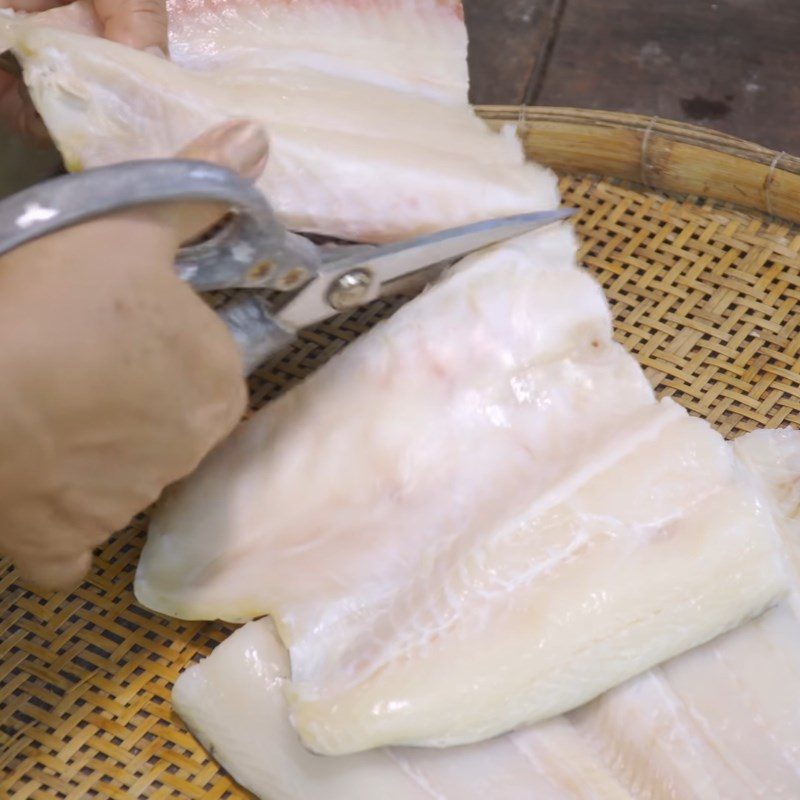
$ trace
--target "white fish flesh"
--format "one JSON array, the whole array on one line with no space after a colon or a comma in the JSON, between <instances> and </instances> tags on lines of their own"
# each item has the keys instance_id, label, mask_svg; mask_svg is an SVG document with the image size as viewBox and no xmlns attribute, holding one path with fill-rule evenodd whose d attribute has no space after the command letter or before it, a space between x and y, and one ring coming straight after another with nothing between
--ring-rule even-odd
<instances>
[{"instance_id":1,"label":"white fish flesh","mask_svg":"<svg viewBox=\"0 0 800 800\"><path fill-rule=\"evenodd\" d=\"M250 623L235 633L208 658L186 670L176 682L173 698L176 710L207 748L242 784L264 800L460 800L662 800L782 800L800 797L800 704L792 700L800 695L800 625L788 606L782 606L747 625L648 672L569 715L478 745L438 750L394 748L332 759L314 757L301 745L291 724L284 694L289 684L287 655L268 620ZM736 441L735 448L767 489L790 543L800 538L797 497L800 480L800 432L786 430L753 433Z\"/></svg>"},{"instance_id":2,"label":"white fish flesh","mask_svg":"<svg viewBox=\"0 0 800 800\"><path fill-rule=\"evenodd\" d=\"M212 125L229 118L246 117L262 120L271 137L270 161L260 184L285 224L293 228L352 240L385 241L508 214L555 208L559 202L556 177L549 171L526 161L514 133L494 134L467 104L466 32L458 0L292 0L175 0L170 4L171 46L175 64L92 36L98 28L85 2L39 16L0 17L0 46L13 47L22 61L29 91L71 170L134 159L169 156Z\"/></svg>"},{"instance_id":3,"label":"white fish flesh","mask_svg":"<svg viewBox=\"0 0 800 800\"><path fill-rule=\"evenodd\" d=\"M657 403L637 363L613 339L608 307L598 285L574 265L574 249L565 231L534 235L469 259L453 275L395 314L298 387L251 419L167 500L154 519L136 579L136 596L149 607L179 617L243 620L271 613L292 656L292 719L307 746L318 753L341 754L395 744L446 746L474 742L567 711L656 664L715 636L760 612L782 594L785 580L772 515L720 436L670 402Z\"/></svg>"},{"instance_id":4,"label":"white fish flesh","mask_svg":"<svg viewBox=\"0 0 800 800\"><path fill-rule=\"evenodd\" d=\"M762 491L771 497L774 507L779 510L779 529L782 535L783 550L791 587L790 602L796 616L800 619L800 529L798 521L800 514L800 431L787 428L776 431L756 431L736 440L734 446L738 456L760 482Z\"/></svg>"},{"instance_id":5,"label":"white fish flesh","mask_svg":"<svg viewBox=\"0 0 800 800\"><path fill-rule=\"evenodd\" d=\"M287 655L268 620L255 621L238 630L205 660L187 669L176 682L173 694L173 707L212 755L245 787L264 800L508 800L634 800L567 720L560 719L479 745L439 750L393 748L338 758L318 757L305 750L290 722L285 694L289 671Z\"/></svg>"},{"instance_id":6,"label":"white fish flesh","mask_svg":"<svg viewBox=\"0 0 800 800\"><path fill-rule=\"evenodd\" d=\"M790 570L792 591L790 601L744 627L684 655L608 693L570 716L570 721L634 797L656 800L755 800L792 800L800 796L800 647L797 598L800 582L797 570L800 539L800 431L787 430L757 431L735 440L733 448L738 458L746 465L768 499L783 536L783 551Z\"/></svg>"},{"instance_id":7,"label":"white fish flesh","mask_svg":"<svg viewBox=\"0 0 800 800\"><path fill-rule=\"evenodd\" d=\"M336 758L315 757L303 747L290 721L285 692L289 684L288 658L268 620L258 620L238 630L206 659L184 671L174 686L173 701L176 711L207 749L240 783L264 800L482 800L720 800L793 800L800 795L800 704L792 701L800 691L800 626L787 607L780 607L752 623L649 672L571 714L480 744L444 749L390 748Z\"/></svg>"},{"instance_id":8,"label":"white fish flesh","mask_svg":"<svg viewBox=\"0 0 800 800\"><path fill-rule=\"evenodd\" d=\"M788 606L780 606L754 622L666 664L606 694L592 704L570 715L570 722L633 797L657 800L792 800L800 796L800 706L795 699L800 695L800 626Z\"/></svg>"}]
</instances>

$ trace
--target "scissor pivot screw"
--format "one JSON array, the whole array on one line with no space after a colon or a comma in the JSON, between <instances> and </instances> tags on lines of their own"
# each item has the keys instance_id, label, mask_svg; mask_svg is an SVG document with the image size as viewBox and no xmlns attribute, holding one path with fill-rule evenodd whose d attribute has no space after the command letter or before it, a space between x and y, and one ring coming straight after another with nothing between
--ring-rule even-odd
<instances>
[{"instance_id":1,"label":"scissor pivot screw","mask_svg":"<svg viewBox=\"0 0 800 800\"><path fill-rule=\"evenodd\" d=\"M373 275L368 269L355 269L341 276L332 284L328 294L328 302L331 307L339 311L349 310L362 304L373 283Z\"/></svg>"}]
</instances>

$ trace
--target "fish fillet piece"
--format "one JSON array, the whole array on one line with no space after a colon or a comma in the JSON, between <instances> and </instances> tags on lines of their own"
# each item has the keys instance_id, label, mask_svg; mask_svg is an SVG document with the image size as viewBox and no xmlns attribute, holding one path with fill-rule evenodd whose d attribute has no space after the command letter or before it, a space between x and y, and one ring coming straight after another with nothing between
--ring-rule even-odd
<instances>
[{"instance_id":1,"label":"fish fillet piece","mask_svg":"<svg viewBox=\"0 0 800 800\"><path fill-rule=\"evenodd\" d=\"M308 74L318 73L387 87L410 94L428 96L456 105L463 105L470 85L466 58L467 34L460 0L371 0L356 2L349 0L215 0L168 0L171 57L177 64L201 70L263 71Z\"/></svg>"},{"instance_id":2,"label":"fish fillet piece","mask_svg":"<svg viewBox=\"0 0 800 800\"><path fill-rule=\"evenodd\" d=\"M22 61L29 91L71 170L140 158L169 156L211 126L229 118L246 117L262 120L272 139L269 165L259 183L284 223L295 229L355 240L387 241L507 214L556 208L560 202L554 174L526 160L514 133L496 134L467 105L466 34L459 2L428 0L354 2L347 0L177 0L169 6L175 64L74 30L98 31L85 3L39 16L0 17L0 45L12 46Z\"/></svg>"},{"instance_id":3,"label":"fish fillet piece","mask_svg":"<svg viewBox=\"0 0 800 800\"><path fill-rule=\"evenodd\" d=\"M783 551L791 588L790 602L796 617L800 618L800 431L788 428L777 430L762 430L753 432L737 439L734 444L737 455L749 468L761 483L762 491L770 497L777 515L778 527L782 536Z\"/></svg>"},{"instance_id":4,"label":"fish fillet piece","mask_svg":"<svg viewBox=\"0 0 800 800\"><path fill-rule=\"evenodd\" d=\"M800 694L800 626L788 606L780 606L754 622L666 664L610 692L570 716L571 721L633 796L658 800L739 800L793 798L800 796L800 715L797 699Z\"/></svg>"},{"instance_id":5,"label":"fish fillet piece","mask_svg":"<svg viewBox=\"0 0 800 800\"><path fill-rule=\"evenodd\" d=\"M800 646L800 627L794 597L755 621L667 663L606 694L567 717L634 796L656 800L750 800L754 798L800 798ZM785 556L791 565L800 535L797 488L800 483L800 431L788 430L754 432L735 440L734 449L768 499L781 530Z\"/></svg>"},{"instance_id":6,"label":"fish fillet piece","mask_svg":"<svg viewBox=\"0 0 800 800\"><path fill-rule=\"evenodd\" d=\"M683 418L671 423L576 491L511 520L501 520L484 539L453 556L441 580L415 579L335 661L327 661L306 674L306 649L324 653L325 634L292 647L294 685L291 694L295 727L313 750L325 753L349 753L377 744L409 743L441 746L485 739L524 724L548 718L583 704L603 691L754 616L781 595L785 578L776 555L774 523L750 485L731 468L725 443L702 422Z\"/></svg>"},{"instance_id":7,"label":"fish fillet piece","mask_svg":"<svg viewBox=\"0 0 800 800\"><path fill-rule=\"evenodd\" d=\"M271 623L261 620L244 626L215 649L210 657L183 672L173 688L173 706L208 750L239 782L262 798L277 800L345 798L349 800L372 800L379 797L389 800L415 800L430 797L384 753L368 753L345 759L328 759L313 755L303 747L290 723L284 692L289 670L287 654L272 631Z\"/></svg>"},{"instance_id":8,"label":"fish fillet piece","mask_svg":"<svg viewBox=\"0 0 800 800\"><path fill-rule=\"evenodd\" d=\"M609 310L597 284L574 265L574 244L565 230L525 238L468 260L453 275L402 309L290 393L260 412L204 463L194 477L170 496L154 518L136 578L136 597L151 608L176 616L241 620L271 613L291 653L293 683L290 695L294 723L307 746L318 753L343 754L385 745L455 745L478 741L576 707L605 690L758 614L782 593L785 583L773 520L721 437L669 401L657 403L637 363L612 338Z\"/></svg>"},{"instance_id":9,"label":"fish fillet piece","mask_svg":"<svg viewBox=\"0 0 800 800\"><path fill-rule=\"evenodd\" d=\"M282 633L296 639L305 628L314 630L319 607L340 618L350 613L355 586L375 597L385 596L420 570L423 551L460 540L513 503L522 511L533 497L568 475L579 456L613 445L632 419L652 414L653 393L638 367L613 340L607 305L597 284L573 266L574 238L565 227L467 260L459 271L394 314L301 384L243 425L157 512L137 575L136 596L151 608L182 618L245 620L291 605Z\"/></svg>"},{"instance_id":10,"label":"fish fillet piece","mask_svg":"<svg viewBox=\"0 0 800 800\"><path fill-rule=\"evenodd\" d=\"M187 669L176 682L173 694L174 708L212 755L245 787L265 800L486 800L633 800L569 723L562 719L482 744L444 750L393 748L339 758L324 758L310 754L301 743L291 725L284 692L289 682L288 657L268 620L258 620L238 630L203 661Z\"/></svg>"},{"instance_id":11,"label":"fish fillet piece","mask_svg":"<svg viewBox=\"0 0 800 800\"><path fill-rule=\"evenodd\" d=\"M219 761L245 786L265 800L345 800L376 797L451 800L491 797L501 800L720 800L751 800L755 798L795 798L800 796L800 704L791 700L800 696L800 626L788 606L780 606L755 621L646 673L573 713L482 744L444 750L395 748L333 759L312 757L298 740L289 720L284 691L289 686L287 656L266 619L243 627L206 659L182 673L175 686L174 702L179 714ZM744 455L786 518L786 532L798 526L792 488L800 478L800 432L784 431L751 434L736 441L736 451Z\"/></svg>"}]
</instances>

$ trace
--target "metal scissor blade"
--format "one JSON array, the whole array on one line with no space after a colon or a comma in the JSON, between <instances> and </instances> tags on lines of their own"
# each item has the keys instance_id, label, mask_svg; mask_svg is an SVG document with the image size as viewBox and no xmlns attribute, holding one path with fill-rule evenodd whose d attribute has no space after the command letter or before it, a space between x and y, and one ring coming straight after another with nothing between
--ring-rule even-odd
<instances>
[{"instance_id":1,"label":"metal scissor blade","mask_svg":"<svg viewBox=\"0 0 800 800\"><path fill-rule=\"evenodd\" d=\"M402 242L377 247L369 251L356 250L343 259L330 259L327 266L338 271L356 268L367 268L371 270L378 282L382 284L432 265L462 257L479 250L566 219L575 213L575 209L558 209L489 220L460 227Z\"/></svg>"},{"instance_id":2,"label":"metal scissor blade","mask_svg":"<svg viewBox=\"0 0 800 800\"><path fill-rule=\"evenodd\" d=\"M370 248L365 247L347 248L339 258L335 252L325 260L319 275L282 307L279 315L282 322L298 330L330 317L333 313L367 303L383 295L384 287L396 284L397 280L442 263L450 263L471 253L566 219L575 213L575 209L557 209L490 220L461 227L403 242ZM337 303L331 296L349 278L362 284L352 286L352 302Z\"/></svg>"}]
</instances>

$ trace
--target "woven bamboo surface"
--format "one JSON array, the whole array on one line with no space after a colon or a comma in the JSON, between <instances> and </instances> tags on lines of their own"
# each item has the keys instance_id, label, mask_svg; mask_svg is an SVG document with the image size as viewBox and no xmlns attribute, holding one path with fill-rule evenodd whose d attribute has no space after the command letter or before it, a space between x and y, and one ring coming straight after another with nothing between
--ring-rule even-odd
<instances>
[{"instance_id":1,"label":"woven bamboo surface","mask_svg":"<svg viewBox=\"0 0 800 800\"><path fill-rule=\"evenodd\" d=\"M737 208L712 200L668 195L610 177L563 176L564 201L581 209L577 222L584 263L602 283L613 306L618 339L639 358L662 396L669 395L729 436L761 426L800 425L798 354L800 347L800 228L762 213L771 187L792 187L794 160L741 142L672 123L649 127L638 118L551 109L532 112L522 132L530 153L558 167L631 178L633 170L644 165L648 185L695 191L699 178L724 165L728 175L745 174L748 188L736 194ZM130 587L146 524L144 515L99 551L92 576L70 596L39 597L18 585L9 566L0 566L0 798L14 800L25 798L206 798L249 798L216 766L171 711L170 692L174 679L188 663L206 654L231 630L223 624L187 623L159 617L137 607ZM253 380L253 407L259 406L308 373L398 305L379 303L331 322L308 334L291 352L267 365ZM729 200L730 177L706 185L704 195ZM518 110L484 109L483 114L498 123L520 116ZM795 220L789 199L778 198L773 205ZM655 170L646 156L651 147L661 155Z\"/></svg>"}]
</instances>

